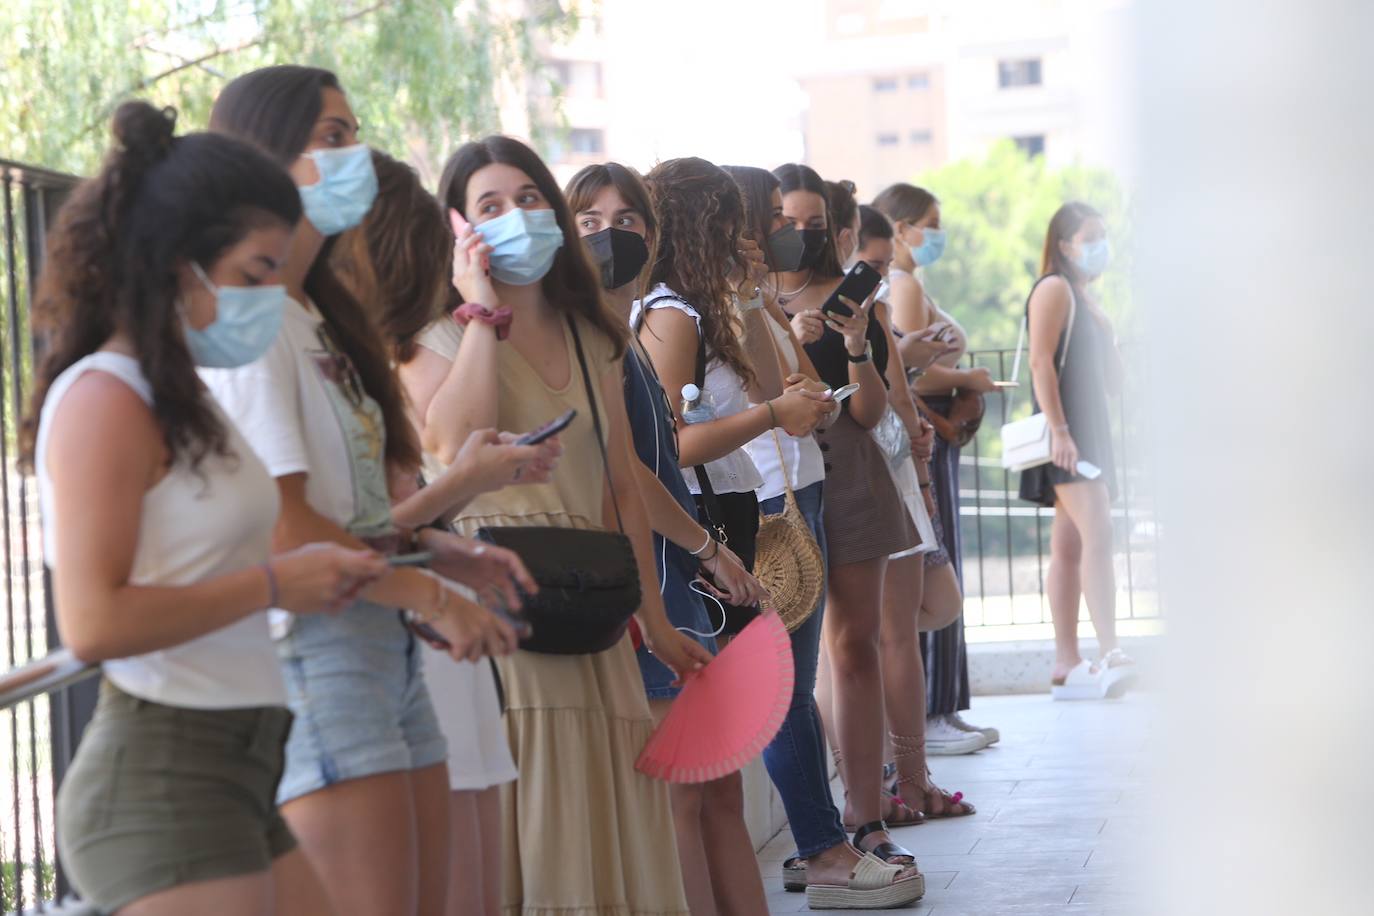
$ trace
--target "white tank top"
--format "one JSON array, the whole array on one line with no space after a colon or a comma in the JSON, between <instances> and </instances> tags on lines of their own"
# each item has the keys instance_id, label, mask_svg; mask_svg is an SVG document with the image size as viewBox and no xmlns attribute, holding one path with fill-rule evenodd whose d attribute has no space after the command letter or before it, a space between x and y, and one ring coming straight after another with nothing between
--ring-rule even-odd
<instances>
[{"instance_id":1,"label":"white tank top","mask_svg":"<svg viewBox=\"0 0 1374 916\"><path fill-rule=\"evenodd\" d=\"M734 369L718 358L712 356L706 366L704 390L713 405L717 419L734 415L750 408L745 381ZM759 489L764 482L746 450L740 447L721 458L706 463L705 467L712 489L717 493L748 493ZM659 284L642 301L652 303L650 309L675 308L692 317L700 329L701 317L695 308L680 298L665 284ZM683 475L691 493L699 496L700 488L694 468L683 468ZM632 305L631 325L636 327L642 307L639 300ZM681 400L680 393L668 392L669 399L675 403Z\"/></svg>"},{"instance_id":2,"label":"white tank top","mask_svg":"<svg viewBox=\"0 0 1374 916\"><path fill-rule=\"evenodd\" d=\"M279 491L260 460L208 393L205 398L227 428L230 457L208 454L195 471L181 458L143 497L130 583L137 585L185 585L262 563L269 557L273 527L279 511ZM265 613L258 613L180 645L139 656L104 662L104 675L128 694L167 705L198 708L232 708L285 705L285 689ZM73 383L87 371L101 371L120 379L151 406L153 393L135 358L111 352L96 352L75 363L54 381L43 404L36 441L35 460L44 525L43 537L46 563L53 568L60 566L55 527L55 494L46 464L46 443L54 414Z\"/></svg>"}]
</instances>

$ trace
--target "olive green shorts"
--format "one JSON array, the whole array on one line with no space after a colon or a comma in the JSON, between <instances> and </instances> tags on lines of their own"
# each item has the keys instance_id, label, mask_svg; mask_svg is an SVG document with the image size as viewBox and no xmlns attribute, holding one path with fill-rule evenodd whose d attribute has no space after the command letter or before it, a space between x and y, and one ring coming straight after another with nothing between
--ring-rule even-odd
<instances>
[{"instance_id":1,"label":"olive green shorts","mask_svg":"<svg viewBox=\"0 0 1374 916\"><path fill-rule=\"evenodd\" d=\"M148 895L183 884L266 871L274 859L294 848L295 840L274 804L292 714L283 707L200 710L168 706L130 696L108 681L103 681L95 715L87 728L57 797L57 840L63 866L75 888L85 900L107 914Z\"/></svg>"}]
</instances>

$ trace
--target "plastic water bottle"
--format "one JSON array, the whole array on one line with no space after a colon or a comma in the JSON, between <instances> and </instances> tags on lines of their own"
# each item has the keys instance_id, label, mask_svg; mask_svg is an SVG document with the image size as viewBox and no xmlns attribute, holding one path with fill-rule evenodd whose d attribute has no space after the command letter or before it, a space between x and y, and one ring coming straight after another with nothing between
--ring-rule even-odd
<instances>
[{"instance_id":1,"label":"plastic water bottle","mask_svg":"<svg viewBox=\"0 0 1374 916\"><path fill-rule=\"evenodd\" d=\"M689 383L681 389L682 401L682 414L684 421L688 424L707 422L715 420L715 411L709 393L703 392L696 384Z\"/></svg>"}]
</instances>

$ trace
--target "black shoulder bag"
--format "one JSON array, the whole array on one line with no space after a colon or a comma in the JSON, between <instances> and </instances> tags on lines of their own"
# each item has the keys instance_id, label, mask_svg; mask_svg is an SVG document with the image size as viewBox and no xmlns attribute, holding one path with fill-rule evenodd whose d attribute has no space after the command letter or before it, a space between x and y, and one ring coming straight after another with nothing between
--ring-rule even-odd
<instances>
[{"instance_id":1,"label":"black shoulder bag","mask_svg":"<svg viewBox=\"0 0 1374 916\"><path fill-rule=\"evenodd\" d=\"M521 649L548 654L593 654L612 648L623 636L642 596L638 567L631 542L626 535L610 477L609 463L593 384L575 321L568 317L578 359L619 530L610 531L541 526L482 527L477 533L477 539L517 552L541 589L535 596L522 594L523 607L519 616L531 625L531 634L520 642Z\"/></svg>"}]
</instances>

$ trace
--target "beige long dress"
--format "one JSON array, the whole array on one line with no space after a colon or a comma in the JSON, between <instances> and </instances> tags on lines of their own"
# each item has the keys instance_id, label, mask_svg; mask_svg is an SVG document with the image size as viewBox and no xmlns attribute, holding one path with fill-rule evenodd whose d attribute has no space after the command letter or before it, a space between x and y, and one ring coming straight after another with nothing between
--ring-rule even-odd
<instances>
[{"instance_id":1,"label":"beige long dress","mask_svg":"<svg viewBox=\"0 0 1374 916\"><path fill-rule=\"evenodd\" d=\"M614 648L595 655L549 655L521 651L498 663L507 698L506 726L519 774L517 781L502 787L503 829L503 913L527 916L632 916L687 915L667 787L635 771L633 764L652 732L653 723L629 636ZM502 346L499 365L499 429L514 431L530 430L573 407L579 415L560 437L565 449L553 479L546 484L511 487L473 500L455 522L455 529L467 535L486 525L601 527L604 471L571 334L564 328L572 370L567 387L552 390L512 346ZM580 320L578 326L594 386L613 365L611 342ZM419 344L450 360L455 359L463 330L446 317L425 329ZM599 390L596 396L604 428L607 421Z\"/></svg>"}]
</instances>

